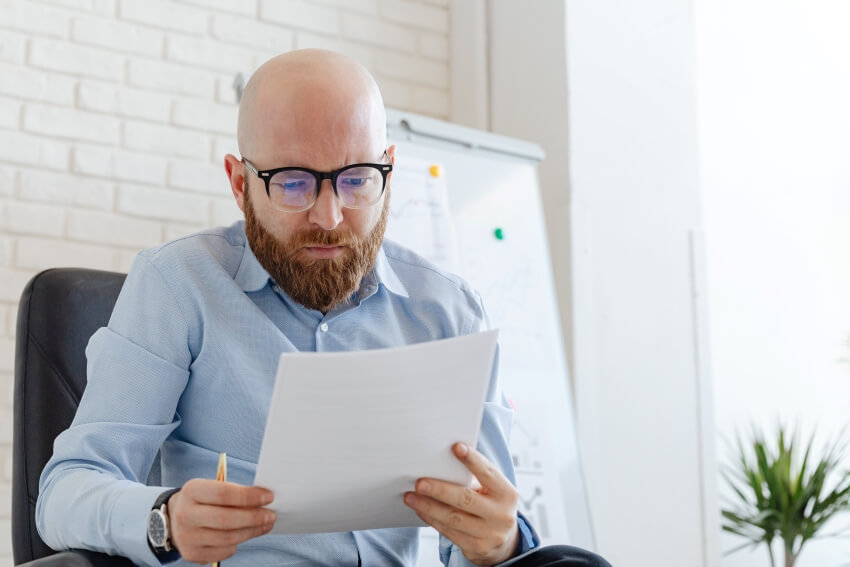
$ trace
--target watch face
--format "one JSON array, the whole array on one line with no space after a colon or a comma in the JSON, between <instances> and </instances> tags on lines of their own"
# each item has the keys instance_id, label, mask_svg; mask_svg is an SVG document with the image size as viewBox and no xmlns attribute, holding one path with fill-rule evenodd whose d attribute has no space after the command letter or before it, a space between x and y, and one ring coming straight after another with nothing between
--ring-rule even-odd
<instances>
[{"instance_id":1,"label":"watch face","mask_svg":"<svg viewBox=\"0 0 850 567\"><path fill-rule=\"evenodd\" d=\"M161 548L165 546L167 536L164 516L160 510L154 510L149 514L148 527L148 536L153 546Z\"/></svg>"}]
</instances>

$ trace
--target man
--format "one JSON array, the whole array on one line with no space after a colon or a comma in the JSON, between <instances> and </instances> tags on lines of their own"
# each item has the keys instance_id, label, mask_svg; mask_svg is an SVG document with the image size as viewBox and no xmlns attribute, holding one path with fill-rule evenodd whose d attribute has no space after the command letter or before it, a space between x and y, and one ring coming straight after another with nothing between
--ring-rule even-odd
<instances>
[{"instance_id":1,"label":"man","mask_svg":"<svg viewBox=\"0 0 850 567\"><path fill-rule=\"evenodd\" d=\"M275 495L253 483L278 357L281 351L329 351L389 347L477 332L486 326L480 299L460 279L440 272L414 254L383 239L388 213L394 147L386 147L384 107L376 83L364 68L339 54L307 49L276 57L259 68L243 91L238 123L239 157L225 156L225 167L236 202L245 215L244 224L202 232L141 253L130 272L109 323L92 337L88 347L88 385L72 427L57 438L53 457L42 474L36 521L43 539L53 548L89 548L129 557L138 564L156 565L175 560L204 563L228 559L228 565L393 565L414 563L418 539L416 528L292 536L268 535L276 516L266 507ZM470 489L435 479L420 479L403 500L441 534L441 559L448 565L497 565L535 546L533 532L518 513L506 436L512 417L494 379L489 389L478 449L456 444L452 452L476 476L481 488ZM144 486L156 452L161 451L162 487ZM228 454L228 483L213 481L219 452Z\"/></svg>"}]
</instances>

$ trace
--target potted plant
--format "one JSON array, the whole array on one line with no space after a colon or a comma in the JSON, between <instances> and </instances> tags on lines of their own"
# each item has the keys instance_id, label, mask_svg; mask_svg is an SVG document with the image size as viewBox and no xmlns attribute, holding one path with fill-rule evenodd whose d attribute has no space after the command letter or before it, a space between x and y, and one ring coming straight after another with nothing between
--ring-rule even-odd
<instances>
[{"instance_id":1,"label":"potted plant","mask_svg":"<svg viewBox=\"0 0 850 567\"><path fill-rule=\"evenodd\" d=\"M813 434L802 449L798 448L799 435L779 424L774 443L769 443L762 431L753 426L751 438L745 443L737 436L735 460L722 468L722 473L730 488L732 494L722 508L723 530L749 540L728 552L765 545L769 554L771 567L777 567L773 546L775 538L782 542L785 567L793 567L805 544L814 537L825 537L821 532L824 525L838 513L850 509L850 471L839 469L846 445L841 436L826 445L819 458L815 456Z\"/></svg>"}]
</instances>

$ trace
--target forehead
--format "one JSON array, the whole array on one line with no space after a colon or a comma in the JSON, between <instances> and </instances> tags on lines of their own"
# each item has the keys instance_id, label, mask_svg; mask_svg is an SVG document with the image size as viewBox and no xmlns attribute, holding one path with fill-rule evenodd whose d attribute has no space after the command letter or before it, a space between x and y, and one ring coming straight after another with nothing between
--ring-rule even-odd
<instances>
[{"instance_id":1,"label":"forehead","mask_svg":"<svg viewBox=\"0 0 850 567\"><path fill-rule=\"evenodd\" d=\"M383 112L370 93L356 90L346 91L346 85L324 84L287 85L281 93L267 88L257 99L255 140L258 151L258 159L271 166L286 165L299 165L324 170L334 169L349 163L377 160L384 150L386 125Z\"/></svg>"}]
</instances>

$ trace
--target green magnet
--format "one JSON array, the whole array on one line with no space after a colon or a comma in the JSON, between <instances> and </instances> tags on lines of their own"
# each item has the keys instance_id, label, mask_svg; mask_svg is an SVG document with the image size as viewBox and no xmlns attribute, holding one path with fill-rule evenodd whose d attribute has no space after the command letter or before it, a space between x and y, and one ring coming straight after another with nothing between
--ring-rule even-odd
<instances>
[{"instance_id":1,"label":"green magnet","mask_svg":"<svg viewBox=\"0 0 850 567\"><path fill-rule=\"evenodd\" d=\"M494 235L497 240L503 240L504 238L504 233L502 228L496 228L494 231Z\"/></svg>"}]
</instances>

